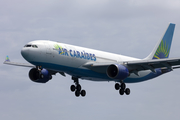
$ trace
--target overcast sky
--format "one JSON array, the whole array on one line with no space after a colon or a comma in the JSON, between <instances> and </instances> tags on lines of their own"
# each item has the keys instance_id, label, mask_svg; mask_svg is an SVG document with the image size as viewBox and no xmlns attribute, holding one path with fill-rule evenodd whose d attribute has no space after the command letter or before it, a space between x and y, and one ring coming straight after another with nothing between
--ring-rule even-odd
<instances>
[{"instance_id":1,"label":"overcast sky","mask_svg":"<svg viewBox=\"0 0 180 120\"><path fill-rule=\"evenodd\" d=\"M80 83L87 93L85 98L80 97L78 98L70 91L70 87L73 83L70 76L63 77L59 74L53 76L53 80L45 84L40 84L29 81L28 73L31 68L27 68L4 65L3 62L7 54L13 62L26 62L22 57L20 53L21 48L27 43L33 40L47 39L61 42L115 53L140 58L145 58L151 52L157 41L161 38L169 23L171 22L176 24L170 57L180 57L180 1L178 0L0 0L0 56L0 74L1 78L0 91L0 119L5 120L54 120L58 119L65 120L101 120L130 119L145 120L160 119L167 120L171 119L175 120L179 120L180 116L179 112L180 110L180 70L175 70L172 72L151 80L145 82L127 85L131 90L130 96L120 96L118 92L114 88L114 82L95 82L83 80Z\"/></svg>"}]
</instances>

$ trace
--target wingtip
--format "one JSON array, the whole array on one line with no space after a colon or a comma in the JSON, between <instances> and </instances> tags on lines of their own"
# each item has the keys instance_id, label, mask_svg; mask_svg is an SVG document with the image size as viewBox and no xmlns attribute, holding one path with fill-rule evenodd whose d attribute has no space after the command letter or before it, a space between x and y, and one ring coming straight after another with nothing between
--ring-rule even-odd
<instances>
[{"instance_id":1,"label":"wingtip","mask_svg":"<svg viewBox=\"0 0 180 120\"><path fill-rule=\"evenodd\" d=\"M6 60L4 61L9 62L10 62L10 60L8 56L6 56Z\"/></svg>"}]
</instances>

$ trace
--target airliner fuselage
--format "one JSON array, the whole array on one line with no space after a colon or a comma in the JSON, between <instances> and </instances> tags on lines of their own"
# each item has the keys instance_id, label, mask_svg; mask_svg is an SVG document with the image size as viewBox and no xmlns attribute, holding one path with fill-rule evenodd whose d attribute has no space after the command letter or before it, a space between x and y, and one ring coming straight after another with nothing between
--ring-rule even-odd
<instances>
[{"instance_id":1,"label":"airliner fuselage","mask_svg":"<svg viewBox=\"0 0 180 120\"><path fill-rule=\"evenodd\" d=\"M106 52L91 49L75 46L57 42L45 40L36 40L38 41L33 41L24 46L21 51L22 56L29 62L34 65L36 66L40 66L47 69L55 71L59 71L64 72L75 77L81 78L82 79L86 79L94 81L121 81L117 79L110 79L106 73L106 70L101 70L101 68L97 68L97 70L91 70L84 66L88 64L99 63L119 63L123 64L127 61L130 61L141 60L139 59L125 56ZM160 75L159 72L153 74L150 70L146 70L139 73L139 76L132 74L125 79L124 82L132 83L137 82L143 81L158 76L156 75ZM150 75L151 73L151 78L144 78L145 76Z\"/></svg>"}]
</instances>

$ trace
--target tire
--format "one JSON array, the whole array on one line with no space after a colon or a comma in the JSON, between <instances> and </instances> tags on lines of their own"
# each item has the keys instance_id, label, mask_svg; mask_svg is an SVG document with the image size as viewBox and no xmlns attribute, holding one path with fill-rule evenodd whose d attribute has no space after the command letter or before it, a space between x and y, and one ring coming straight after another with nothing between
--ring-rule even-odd
<instances>
[{"instance_id":1,"label":"tire","mask_svg":"<svg viewBox=\"0 0 180 120\"><path fill-rule=\"evenodd\" d=\"M126 95L129 95L130 93L130 89L128 88L127 87L125 91Z\"/></svg>"},{"instance_id":2,"label":"tire","mask_svg":"<svg viewBox=\"0 0 180 120\"><path fill-rule=\"evenodd\" d=\"M120 89L119 92L120 95L124 95L124 89Z\"/></svg>"},{"instance_id":3,"label":"tire","mask_svg":"<svg viewBox=\"0 0 180 120\"><path fill-rule=\"evenodd\" d=\"M121 85L121 89L125 90L126 86L125 83L122 83Z\"/></svg>"},{"instance_id":4,"label":"tire","mask_svg":"<svg viewBox=\"0 0 180 120\"><path fill-rule=\"evenodd\" d=\"M86 95L86 91L84 90L81 91L81 96L84 97Z\"/></svg>"},{"instance_id":5,"label":"tire","mask_svg":"<svg viewBox=\"0 0 180 120\"><path fill-rule=\"evenodd\" d=\"M80 96L80 91L76 90L75 92L75 96L78 97Z\"/></svg>"},{"instance_id":6,"label":"tire","mask_svg":"<svg viewBox=\"0 0 180 120\"><path fill-rule=\"evenodd\" d=\"M76 88L75 85L71 85L70 89L71 89L72 92L74 92Z\"/></svg>"},{"instance_id":7,"label":"tire","mask_svg":"<svg viewBox=\"0 0 180 120\"><path fill-rule=\"evenodd\" d=\"M81 85L79 83L76 88L78 90L76 91L81 91Z\"/></svg>"},{"instance_id":8,"label":"tire","mask_svg":"<svg viewBox=\"0 0 180 120\"><path fill-rule=\"evenodd\" d=\"M115 85L115 89L118 90L119 90L120 86L119 83L116 83Z\"/></svg>"}]
</instances>

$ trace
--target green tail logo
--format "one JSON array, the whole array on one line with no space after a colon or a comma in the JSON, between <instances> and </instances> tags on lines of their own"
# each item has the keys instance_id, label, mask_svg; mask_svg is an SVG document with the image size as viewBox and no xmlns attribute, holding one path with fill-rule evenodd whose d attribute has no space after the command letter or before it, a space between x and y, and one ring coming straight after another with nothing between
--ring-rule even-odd
<instances>
[{"instance_id":1,"label":"green tail logo","mask_svg":"<svg viewBox=\"0 0 180 120\"><path fill-rule=\"evenodd\" d=\"M153 57L153 59L159 59L164 58L168 58L170 50L169 45L168 47L168 43L167 45L165 40L165 44L163 40L162 40L159 46L156 51L156 52Z\"/></svg>"}]
</instances>

